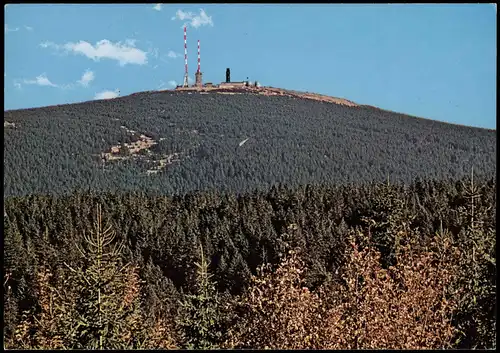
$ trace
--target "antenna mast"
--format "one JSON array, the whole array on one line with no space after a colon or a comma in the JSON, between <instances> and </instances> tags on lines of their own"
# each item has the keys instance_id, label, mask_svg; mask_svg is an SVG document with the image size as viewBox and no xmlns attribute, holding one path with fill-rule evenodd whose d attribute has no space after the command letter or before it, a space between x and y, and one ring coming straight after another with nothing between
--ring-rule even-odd
<instances>
[{"instance_id":1,"label":"antenna mast","mask_svg":"<svg viewBox=\"0 0 500 353\"><path fill-rule=\"evenodd\" d=\"M198 40L198 66L197 71L195 75L195 86L198 87L203 87L202 79L202 75L200 67L200 40Z\"/></svg>"},{"instance_id":2,"label":"antenna mast","mask_svg":"<svg viewBox=\"0 0 500 353\"><path fill-rule=\"evenodd\" d=\"M201 72L200 67L200 40L198 40L198 65L197 72Z\"/></svg>"},{"instance_id":3,"label":"antenna mast","mask_svg":"<svg viewBox=\"0 0 500 353\"><path fill-rule=\"evenodd\" d=\"M184 48L185 66L185 71L184 78L183 87L188 87L188 66L187 47L187 28L185 25L184 30Z\"/></svg>"}]
</instances>

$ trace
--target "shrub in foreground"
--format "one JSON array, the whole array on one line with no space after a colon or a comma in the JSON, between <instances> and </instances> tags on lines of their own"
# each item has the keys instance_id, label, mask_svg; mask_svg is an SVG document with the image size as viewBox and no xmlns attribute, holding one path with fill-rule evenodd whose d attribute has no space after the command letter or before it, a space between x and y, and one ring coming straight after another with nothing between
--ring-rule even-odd
<instances>
[{"instance_id":1,"label":"shrub in foreground","mask_svg":"<svg viewBox=\"0 0 500 353\"><path fill-rule=\"evenodd\" d=\"M303 286L304 264L296 251L291 251L274 273L269 266L261 267L258 275L252 278L252 286L239 300L236 307L240 317L235 326L228 331L227 348L283 349L432 349L449 347L456 332L450 322L456 306L453 296L447 290L457 270L450 259L461 255L448 236L437 234L427 250L419 253L412 253L411 245L404 246L398 254L396 265L383 270L380 252L370 245L360 250L359 240L365 236L360 233L351 239L351 249L345 254L346 261L337 278L313 293Z\"/></svg>"},{"instance_id":2,"label":"shrub in foreground","mask_svg":"<svg viewBox=\"0 0 500 353\"><path fill-rule=\"evenodd\" d=\"M323 297L327 297L330 309L322 321L321 340L323 349L428 349L449 348L456 332L451 323L451 318L457 306L452 294L446 291L455 277L457 269L452 258L456 258L461 254L448 237L438 234L432 241L428 249L419 253L413 253L410 245L403 246L396 258L397 263L386 270L381 266L380 253L370 246L361 250L356 241L351 241L352 249L348 255L348 259L340 277L342 281L332 283L327 290L323 290Z\"/></svg>"}]
</instances>

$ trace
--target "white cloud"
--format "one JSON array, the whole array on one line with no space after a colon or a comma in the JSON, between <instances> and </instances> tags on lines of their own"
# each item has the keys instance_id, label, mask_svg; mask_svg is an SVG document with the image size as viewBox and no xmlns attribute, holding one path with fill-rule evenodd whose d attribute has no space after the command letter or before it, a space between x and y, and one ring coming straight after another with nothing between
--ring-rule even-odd
<instances>
[{"instance_id":1,"label":"white cloud","mask_svg":"<svg viewBox=\"0 0 500 353\"><path fill-rule=\"evenodd\" d=\"M21 28L19 27L11 28L7 25L9 24L5 24L4 29L5 33L12 32L16 32L20 30ZM28 31L33 31L33 28L29 26L24 25L23 28Z\"/></svg>"},{"instance_id":2,"label":"white cloud","mask_svg":"<svg viewBox=\"0 0 500 353\"><path fill-rule=\"evenodd\" d=\"M160 83L157 88L157 90L162 90L166 85L164 81L160 81Z\"/></svg>"},{"instance_id":3,"label":"white cloud","mask_svg":"<svg viewBox=\"0 0 500 353\"><path fill-rule=\"evenodd\" d=\"M87 69L83 74L80 80L77 81L77 83L85 87L86 87L95 79L95 75L94 72Z\"/></svg>"},{"instance_id":4,"label":"white cloud","mask_svg":"<svg viewBox=\"0 0 500 353\"><path fill-rule=\"evenodd\" d=\"M97 42L95 46L85 41L80 41L77 43L69 42L63 45L58 45L51 42L46 42L40 43L41 47L46 48L51 47L59 50L63 50L77 54L83 55L95 61L98 61L103 58L118 61L120 66L124 66L127 64L134 64L143 65L147 63L147 53L135 47L135 41L128 39L124 45L121 42L113 43L108 40L102 40Z\"/></svg>"},{"instance_id":5,"label":"white cloud","mask_svg":"<svg viewBox=\"0 0 500 353\"><path fill-rule=\"evenodd\" d=\"M211 16L208 16L204 10L200 9L200 14L195 14L191 12L185 12L181 10L177 10L177 11L174 17L172 17L172 20L178 20L182 21L189 20L183 24L183 27L189 25L195 28L199 28L199 27L208 25L210 26L214 26Z\"/></svg>"},{"instance_id":6,"label":"white cloud","mask_svg":"<svg viewBox=\"0 0 500 353\"><path fill-rule=\"evenodd\" d=\"M199 16L195 16L191 21L191 25L195 28L199 28L197 27L208 25L213 26L213 24L212 17L207 15L203 9L200 9L200 14Z\"/></svg>"},{"instance_id":7,"label":"white cloud","mask_svg":"<svg viewBox=\"0 0 500 353\"><path fill-rule=\"evenodd\" d=\"M157 48L152 48L148 50L148 54L149 54L154 58L158 59L159 55L159 49Z\"/></svg>"},{"instance_id":8,"label":"white cloud","mask_svg":"<svg viewBox=\"0 0 500 353\"><path fill-rule=\"evenodd\" d=\"M173 58L174 59L180 57L181 55L171 50L170 49L167 55L169 58Z\"/></svg>"},{"instance_id":9,"label":"white cloud","mask_svg":"<svg viewBox=\"0 0 500 353\"><path fill-rule=\"evenodd\" d=\"M161 11L162 9L162 4L160 3L158 3L152 8L157 11Z\"/></svg>"},{"instance_id":10,"label":"white cloud","mask_svg":"<svg viewBox=\"0 0 500 353\"><path fill-rule=\"evenodd\" d=\"M43 86L54 87L62 89L71 89L75 88L76 84L86 87L95 79L95 75L91 70L86 70L82 75L80 80L77 80L76 83L62 84L56 84L50 81L50 80L45 73L38 76L33 80L29 80L25 79L21 81L23 83L29 85L34 85ZM14 85L16 88L21 89L21 85L20 80L15 80Z\"/></svg>"},{"instance_id":11,"label":"white cloud","mask_svg":"<svg viewBox=\"0 0 500 353\"><path fill-rule=\"evenodd\" d=\"M5 24L5 33L10 32L14 32L19 31L19 27L13 28L9 28L8 24Z\"/></svg>"},{"instance_id":12,"label":"white cloud","mask_svg":"<svg viewBox=\"0 0 500 353\"><path fill-rule=\"evenodd\" d=\"M175 16L170 19L175 20L177 19L182 21L186 19L192 19L193 15L193 13L191 12L185 12L181 10L177 10Z\"/></svg>"},{"instance_id":13,"label":"white cloud","mask_svg":"<svg viewBox=\"0 0 500 353\"><path fill-rule=\"evenodd\" d=\"M168 86L172 88L174 88L178 86L179 84L178 82L174 80L171 80L166 83L166 85L162 80L158 89L159 89L163 87ZM193 78L189 76L188 77L188 84L192 84L195 82Z\"/></svg>"},{"instance_id":14,"label":"white cloud","mask_svg":"<svg viewBox=\"0 0 500 353\"><path fill-rule=\"evenodd\" d=\"M33 84L41 86L44 86L57 87L59 86L53 83L52 83L46 75L45 73L42 74L38 76L37 76L35 80L24 80L24 83L27 84Z\"/></svg>"},{"instance_id":15,"label":"white cloud","mask_svg":"<svg viewBox=\"0 0 500 353\"><path fill-rule=\"evenodd\" d=\"M97 93L96 94L94 98L95 100L108 99L112 99L118 97L119 93L119 91L118 89L114 91L110 91L108 90Z\"/></svg>"},{"instance_id":16,"label":"white cloud","mask_svg":"<svg viewBox=\"0 0 500 353\"><path fill-rule=\"evenodd\" d=\"M56 47L54 43L48 42L43 42L39 44L40 47L45 48L52 47Z\"/></svg>"},{"instance_id":17,"label":"white cloud","mask_svg":"<svg viewBox=\"0 0 500 353\"><path fill-rule=\"evenodd\" d=\"M136 39L126 39L125 42L125 44L131 47L135 47L135 45L137 41Z\"/></svg>"}]
</instances>

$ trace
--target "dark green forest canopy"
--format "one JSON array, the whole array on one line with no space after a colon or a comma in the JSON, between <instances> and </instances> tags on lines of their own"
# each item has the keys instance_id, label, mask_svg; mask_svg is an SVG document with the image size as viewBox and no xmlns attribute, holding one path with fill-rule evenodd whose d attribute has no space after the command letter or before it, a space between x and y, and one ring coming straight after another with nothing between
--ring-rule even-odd
<instances>
[{"instance_id":1,"label":"dark green forest canopy","mask_svg":"<svg viewBox=\"0 0 500 353\"><path fill-rule=\"evenodd\" d=\"M204 94L167 91L141 93L116 99L4 112L4 120L16 126L4 126L4 196L35 194L66 194L75 190L126 191L140 190L160 194L180 194L197 190L220 190L242 192L265 189L278 183L292 186L327 182L338 184L387 180L409 182L418 177L436 179L456 179L470 174L472 167L475 175L489 177L496 173L496 131L455 125L417 118L365 106L349 107L335 104L295 98L249 94L224 95L215 93ZM157 143L134 158L103 162L101 154L114 146L137 141L142 133ZM148 174L148 170L160 165L163 159L164 168Z\"/></svg>"},{"instance_id":2,"label":"dark green forest canopy","mask_svg":"<svg viewBox=\"0 0 500 353\"><path fill-rule=\"evenodd\" d=\"M142 192L74 193L70 195L36 195L8 198L5 203L4 232L4 269L12 294L5 316L5 332L13 332L22 312L31 308L38 299L33 292L37 271L48 266L55 273L67 263L77 268L82 260L78 248L84 245L84 235L93 231L96 205L102 205L103 219L116 233L119 241L124 241L123 257L140 267L140 276L145 282L145 307L152 311L163 309L174 312L181 293L190 293L195 287L195 263L199 261L198 245L202 245L218 290L222 293L238 294L248 287L251 276L259 265L266 263L277 264L288 244L301 249L308 268L304 284L312 290L333 276L343 263L343 255L352 232L369 232L388 265L396 246L391 236L401 231L415 240L413 247L426 244L427 240L442 229L448 229L457 245L465 251L473 248L472 242L482 239L484 258L495 258L496 198L496 183L494 178L480 182L474 177L477 188L473 196L468 190L470 179L456 181L420 180L408 185L386 184L361 184L341 186L311 185L296 187L281 186L242 195L207 191L174 196L152 196ZM457 323L469 328L464 348L480 344L488 347L492 344L476 332L477 320L486 325L488 335L495 332L495 291L471 298L471 307L460 313ZM474 265L466 263L461 269L473 269L480 277L479 288L496 287L496 263L483 260ZM466 272L462 278L477 280ZM469 240L472 233L477 234L475 240ZM470 225L473 218L475 225L472 231Z\"/></svg>"},{"instance_id":3,"label":"dark green forest canopy","mask_svg":"<svg viewBox=\"0 0 500 353\"><path fill-rule=\"evenodd\" d=\"M452 182L420 180L408 185L369 184L332 187L327 185L310 185L293 188L285 186L274 186L265 192L258 191L241 195L206 192L196 192L175 196L152 196L142 192L110 193L75 193L66 196L38 195L8 198L4 203L7 215L4 219L6 268L12 271L31 272L35 263L42 262L57 264L64 259L70 263L79 256L74 244L82 241L82 234L89 234L93 228L94 211L97 204L102 205L103 215L120 237L126 241L125 256L144 265L151 261L161 267L166 276L180 286L191 280L189 273L193 270L191 261L197 258L197 245L201 241L208 257L210 257L221 288L234 290L260 264L268 261L276 263L286 234L293 236L293 242L305 250L314 278L334 269L335 254L344 246L348 228L367 227L364 217L386 224L376 231L384 235L389 223L404 222L424 238L431 236L443 226L457 236L464 229L467 219L459 216L460 210L470 202L465 188L470 179ZM496 229L496 181L492 178L481 183L479 195L475 202L475 218L484 229Z\"/></svg>"}]
</instances>

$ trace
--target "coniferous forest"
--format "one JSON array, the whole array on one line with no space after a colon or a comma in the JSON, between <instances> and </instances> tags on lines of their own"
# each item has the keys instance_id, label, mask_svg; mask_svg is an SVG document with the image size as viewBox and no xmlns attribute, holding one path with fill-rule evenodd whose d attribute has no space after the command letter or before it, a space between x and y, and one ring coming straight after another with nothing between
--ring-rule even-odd
<instances>
[{"instance_id":1,"label":"coniferous forest","mask_svg":"<svg viewBox=\"0 0 500 353\"><path fill-rule=\"evenodd\" d=\"M392 180L410 183L417 177L435 179L458 178L470 175L473 167L477 176L490 176L496 172L496 131L449 124L389 112L366 106L349 107L336 104L287 97L246 94L225 95L213 93L207 94L165 91L137 94L116 99L4 112L4 120L15 125L4 128L4 196L46 193L71 193L74 189L108 191L139 190L171 195L209 189L236 192L250 192L256 189L265 190L277 183L293 186L322 182L349 183ZM140 140L142 135L157 143L125 159L102 162L101 154L109 152L112 146L118 146ZM164 160L175 155L158 173L147 173Z\"/></svg>"},{"instance_id":2,"label":"coniferous forest","mask_svg":"<svg viewBox=\"0 0 500 353\"><path fill-rule=\"evenodd\" d=\"M113 100L4 112L4 344L7 349L183 349L251 348L260 349L395 349L496 348L496 131L446 124L364 106L353 107L282 97L157 92L138 94Z\"/></svg>"}]
</instances>

